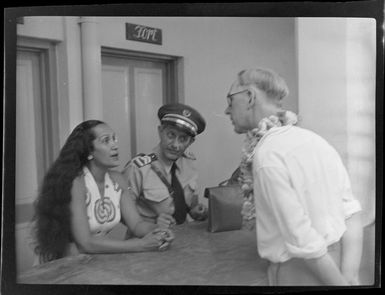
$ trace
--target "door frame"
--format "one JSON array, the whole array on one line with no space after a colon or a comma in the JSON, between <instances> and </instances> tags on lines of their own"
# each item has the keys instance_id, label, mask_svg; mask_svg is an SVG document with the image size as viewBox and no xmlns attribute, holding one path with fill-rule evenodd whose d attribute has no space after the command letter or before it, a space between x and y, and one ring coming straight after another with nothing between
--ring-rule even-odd
<instances>
[{"instance_id":1,"label":"door frame","mask_svg":"<svg viewBox=\"0 0 385 295\"><path fill-rule=\"evenodd\" d=\"M101 49L101 55L104 56L131 59L138 59L152 61L160 61L166 63L167 75L167 91L166 95L169 99L170 102L184 102L184 83L183 57L161 54L130 50L120 49L102 46Z\"/></svg>"},{"instance_id":2,"label":"door frame","mask_svg":"<svg viewBox=\"0 0 385 295\"><path fill-rule=\"evenodd\" d=\"M38 187L41 182L45 174L54 160L60 148L59 119L59 110L58 106L59 100L57 81L57 41L47 40L18 36L16 50L16 65L19 53L31 53L37 56L38 71L39 78L37 84L32 87L40 87L39 95L33 103L37 108L32 111L39 116L34 119L38 123L35 127L36 133L40 135L35 139L40 142L38 147L39 153L36 155L38 160L36 168ZM34 198L22 198L14 200L15 225L14 229L15 249L15 260L17 273L31 268L36 256L33 250L29 245L30 241L31 220L34 214ZM44 127L40 130L36 130L39 126ZM17 168L15 162L15 170ZM15 150L15 157L17 156Z\"/></svg>"},{"instance_id":3,"label":"door frame","mask_svg":"<svg viewBox=\"0 0 385 295\"><path fill-rule=\"evenodd\" d=\"M25 37L17 37L17 51L21 51L37 53L39 55L40 69L40 79L41 97L39 102L40 104L42 125L44 129L42 130L43 142L43 162L42 171L39 172L39 177L45 174L51 164L58 153L60 148L59 129L59 120L58 97L56 57L56 42L52 41Z\"/></svg>"}]
</instances>

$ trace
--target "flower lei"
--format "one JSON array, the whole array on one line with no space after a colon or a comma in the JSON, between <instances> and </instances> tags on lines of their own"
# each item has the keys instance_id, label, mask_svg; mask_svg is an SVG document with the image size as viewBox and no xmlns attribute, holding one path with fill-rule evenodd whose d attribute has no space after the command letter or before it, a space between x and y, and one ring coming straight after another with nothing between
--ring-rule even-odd
<instances>
[{"instance_id":1,"label":"flower lei","mask_svg":"<svg viewBox=\"0 0 385 295\"><path fill-rule=\"evenodd\" d=\"M293 112L284 110L277 113L277 115L272 115L263 119L258 123L258 127L247 132L244 146L242 150L242 156L240 166L240 181L244 199L241 213L243 217L243 227L250 229L250 230L254 228L255 223L253 219L256 217L255 212L253 189L253 185L252 164L256 146L262 137L266 134L268 130L274 127L278 127L290 125L296 125L298 121L297 115Z\"/></svg>"}]
</instances>

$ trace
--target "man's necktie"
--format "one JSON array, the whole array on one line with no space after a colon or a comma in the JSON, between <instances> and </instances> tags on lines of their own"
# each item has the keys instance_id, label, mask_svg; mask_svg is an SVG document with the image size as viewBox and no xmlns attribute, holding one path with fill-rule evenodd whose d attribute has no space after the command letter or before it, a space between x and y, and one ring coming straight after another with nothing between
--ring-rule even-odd
<instances>
[{"instance_id":1,"label":"man's necktie","mask_svg":"<svg viewBox=\"0 0 385 295\"><path fill-rule=\"evenodd\" d=\"M173 197L174 201L175 211L173 215L175 219L177 224L181 224L182 223L186 220L187 210L187 206L185 202L184 193L183 189L180 183L175 174L177 166L176 166L175 162L174 162L171 168L171 186L173 190Z\"/></svg>"}]
</instances>

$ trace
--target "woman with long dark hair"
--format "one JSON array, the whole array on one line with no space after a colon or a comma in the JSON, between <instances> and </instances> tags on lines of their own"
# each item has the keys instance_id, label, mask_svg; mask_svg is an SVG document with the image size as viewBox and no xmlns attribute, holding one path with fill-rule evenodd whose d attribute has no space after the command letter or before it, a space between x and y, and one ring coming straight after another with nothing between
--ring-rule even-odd
<instances>
[{"instance_id":1,"label":"woman with long dark hair","mask_svg":"<svg viewBox=\"0 0 385 295\"><path fill-rule=\"evenodd\" d=\"M138 213L127 183L120 173L110 169L119 166L119 157L116 136L113 130L104 122L96 120L91 120L80 123L73 131L62 148L58 157L49 169L45 176L35 205L36 213L34 220L35 224L35 236L37 244L34 251L39 255L40 262L45 262L69 255L75 250L86 253L110 253L144 251L148 251L167 248L173 239L173 235L171 231L164 229L160 230L155 224L144 221ZM117 225L121 220L136 237L126 240L114 240L105 235Z\"/></svg>"}]
</instances>

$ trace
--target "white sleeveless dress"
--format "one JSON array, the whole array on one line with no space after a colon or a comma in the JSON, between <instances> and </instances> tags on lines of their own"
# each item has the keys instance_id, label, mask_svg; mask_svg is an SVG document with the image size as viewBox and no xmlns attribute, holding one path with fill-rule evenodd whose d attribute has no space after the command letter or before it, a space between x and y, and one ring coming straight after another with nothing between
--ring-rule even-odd
<instances>
[{"instance_id":1,"label":"white sleeveless dress","mask_svg":"<svg viewBox=\"0 0 385 295\"><path fill-rule=\"evenodd\" d=\"M101 196L97 185L93 176L87 167L83 168L85 184L87 190L86 197L86 207L88 220L91 232L94 235L105 235L115 227L121 221L120 201L122 190L117 183L112 181L108 173L105 174L104 187L104 195Z\"/></svg>"},{"instance_id":2,"label":"white sleeveless dress","mask_svg":"<svg viewBox=\"0 0 385 295\"><path fill-rule=\"evenodd\" d=\"M90 228L91 234L97 236L105 235L115 227L121 221L120 201L122 190L116 182L112 181L108 172L105 174L104 185L104 195L101 197L97 184L92 174L86 166L83 169L84 178L86 189L86 211ZM79 254L78 248L74 242L71 242L68 246L65 256L70 256ZM33 266L40 264L39 257L35 255Z\"/></svg>"}]
</instances>

